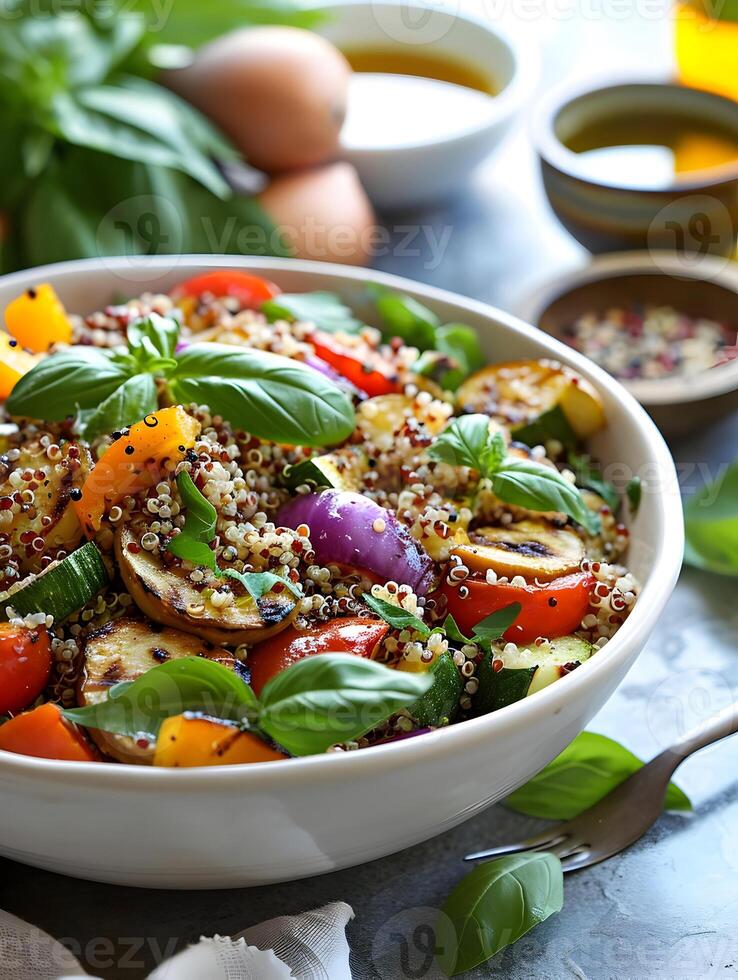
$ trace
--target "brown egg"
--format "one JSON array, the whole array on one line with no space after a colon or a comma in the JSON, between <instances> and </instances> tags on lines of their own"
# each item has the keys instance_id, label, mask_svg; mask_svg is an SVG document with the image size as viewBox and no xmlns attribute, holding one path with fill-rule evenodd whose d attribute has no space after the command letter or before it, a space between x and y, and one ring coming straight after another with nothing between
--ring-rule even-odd
<instances>
[{"instance_id":1,"label":"brown egg","mask_svg":"<svg viewBox=\"0 0 738 980\"><path fill-rule=\"evenodd\" d=\"M275 177L266 190L259 195L259 201L277 226L297 257L357 265L368 264L378 240L375 214L354 169L349 163L335 163L321 168Z\"/></svg>"},{"instance_id":2,"label":"brown egg","mask_svg":"<svg viewBox=\"0 0 738 980\"><path fill-rule=\"evenodd\" d=\"M287 27L244 28L227 34L200 49L190 66L164 73L163 80L169 87L198 108L224 131L252 165L269 172L280 172L322 164L337 157L339 133L345 116L350 66L342 54L325 39L309 31Z\"/></svg>"}]
</instances>

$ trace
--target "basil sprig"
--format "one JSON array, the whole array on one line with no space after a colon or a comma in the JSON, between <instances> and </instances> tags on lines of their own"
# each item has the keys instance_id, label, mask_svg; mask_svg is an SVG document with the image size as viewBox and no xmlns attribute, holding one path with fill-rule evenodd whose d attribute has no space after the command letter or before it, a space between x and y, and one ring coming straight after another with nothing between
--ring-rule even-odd
<instances>
[{"instance_id":1,"label":"basil sprig","mask_svg":"<svg viewBox=\"0 0 738 980\"><path fill-rule=\"evenodd\" d=\"M338 295L325 291L314 291L309 293L289 294L281 294L262 304L261 311L271 321L279 320L313 322L318 329L332 333L338 332L357 333L365 326L342 301Z\"/></svg>"},{"instance_id":2,"label":"basil sprig","mask_svg":"<svg viewBox=\"0 0 738 980\"><path fill-rule=\"evenodd\" d=\"M231 721L274 740L295 757L324 752L334 744L356 739L426 693L432 683L432 676L391 670L382 664L348 654L323 654L307 657L279 673L264 686L259 699L239 675L219 663L200 657L188 657L155 666L133 682L123 682L111 688L107 700L96 705L63 710L66 718L77 724L127 736L155 739L165 718L188 711L203 712L213 717Z\"/></svg>"},{"instance_id":3,"label":"basil sprig","mask_svg":"<svg viewBox=\"0 0 738 980\"><path fill-rule=\"evenodd\" d=\"M364 594L362 598L365 604L382 619L394 628L400 630L408 628L427 638L431 630L422 620L398 606L370 594Z\"/></svg>"},{"instance_id":4,"label":"basil sprig","mask_svg":"<svg viewBox=\"0 0 738 980\"><path fill-rule=\"evenodd\" d=\"M598 802L627 778L642 767L642 761L619 743L603 735L591 732L581 732L566 749L534 777L504 800L505 805L515 811L534 817L555 820L571 820ZM678 786L670 782L663 805L668 810L691 810L691 801Z\"/></svg>"},{"instance_id":5,"label":"basil sprig","mask_svg":"<svg viewBox=\"0 0 738 980\"><path fill-rule=\"evenodd\" d=\"M447 943L438 956L439 965L448 976L454 976L480 965L517 940L563 907L563 872L560 860L555 855L545 852L531 852L506 856L480 864L456 886L445 902L441 913L451 920L456 932L456 942Z\"/></svg>"},{"instance_id":6,"label":"basil sprig","mask_svg":"<svg viewBox=\"0 0 738 980\"><path fill-rule=\"evenodd\" d=\"M216 536L217 513L215 508L199 490L186 470L182 470L177 477L177 486L185 508L185 524L178 534L169 539L166 549L181 559L209 568L221 577L230 577L240 582L257 603L278 584L288 588L297 598L303 594L300 586L271 572L240 572L234 569L219 567L214 552L208 546Z\"/></svg>"},{"instance_id":7,"label":"basil sprig","mask_svg":"<svg viewBox=\"0 0 738 980\"><path fill-rule=\"evenodd\" d=\"M587 506L579 490L565 479L556 469L533 460L508 455L502 433L490 433L488 415L471 414L454 418L427 451L431 458L458 466L467 466L479 472L481 477L488 480L495 495L504 502L534 511L555 511L565 513L592 534L597 533L600 524L598 515Z\"/></svg>"},{"instance_id":8,"label":"basil sprig","mask_svg":"<svg viewBox=\"0 0 738 980\"><path fill-rule=\"evenodd\" d=\"M176 354L179 322L153 313L128 326L128 346L109 352L79 345L45 359L19 380L6 404L10 415L59 421L76 414L79 433L89 440L138 421L158 407L157 380L165 402L206 404L215 413L260 438L292 445L319 446L340 442L354 430L354 412L350 398L336 384L299 362L271 353L219 344L195 344Z\"/></svg>"},{"instance_id":9,"label":"basil sprig","mask_svg":"<svg viewBox=\"0 0 738 980\"><path fill-rule=\"evenodd\" d=\"M383 324L383 333L387 339L397 336L409 345L417 348L422 354L412 368L415 373L433 378L447 390L455 390L468 375L484 366L485 361L476 331L467 325L455 323L443 324L437 315L411 296L372 284L370 291Z\"/></svg>"}]
</instances>

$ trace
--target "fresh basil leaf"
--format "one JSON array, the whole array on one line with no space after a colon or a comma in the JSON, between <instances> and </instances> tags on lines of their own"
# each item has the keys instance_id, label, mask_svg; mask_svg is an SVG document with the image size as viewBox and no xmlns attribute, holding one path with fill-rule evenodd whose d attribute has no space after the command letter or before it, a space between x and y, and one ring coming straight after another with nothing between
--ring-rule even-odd
<instances>
[{"instance_id":1,"label":"fresh basil leaf","mask_svg":"<svg viewBox=\"0 0 738 980\"><path fill-rule=\"evenodd\" d=\"M417 348L422 352L436 348L436 328L440 326L440 320L433 312L409 295L374 286L370 290L373 295L377 310L383 322L383 334L386 338L399 337L407 344Z\"/></svg>"},{"instance_id":2,"label":"fresh basil leaf","mask_svg":"<svg viewBox=\"0 0 738 980\"><path fill-rule=\"evenodd\" d=\"M684 505L686 538L685 561L692 566L720 574L734 576L738 575L738 462L734 462L718 480L704 487L686 501Z\"/></svg>"},{"instance_id":3,"label":"fresh basil leaf","mask_svg":"<svg viewBox=\"0 0 738 980\"><path fill-rule=\"evenodd\" d=\"M533 852L506 856L480 864L456 886L443 905L442 914L450 919L456 929L456 944L442 950L438 963L447 975L454 976L484 963L563 907L563 873L560 860L553 854L545 852Z\"/></svg>"},{"instance_id":4,"label":"fresh basil leaf","mask_svg":"<svg viewBox=\"0 0 738 980\"><path fill-rule=\"evenodd\" d=\"M353 432L355 420L352 402L338 386L300 363L275 354L214 343L192 345L179 354L177 370L170 377L171 390L177 402L207 404L213 412L223 416L236 426L245 429L259 438L292 445L318 446L341 442Z\"/></svg>"},{"instance_id":5,"label":"fresh basil leaf","mask_svg":"<svg viewBox=\"0 0 738 980\"><path fill-rule=\"evenodd\" d=\"M493 463L504 455L504 441L500 449L500 433L492 435L489 428L490 420L488 416L481 414L470 414L454 418L427 450L431 459L448 463L457 466L466 466L479 471L484 475L485 461Z\"/></svg>"},{"instance_id":6,"label":"fresh basil leaf","mask_svg":"<svg viewBox=\"0 0 738 980\"><path fill-rule=\"evenodd\" d=\"M504 800L505 805L511 809L530 816L554 820L568 820L574 818L598 802L630 776L641 768L644 762L617 742L600 734L582 731L566 749L534 777ZM691 810L692 806L687 796L674 783L670 783L666 794L665 809Z\"/></svg>"},{"instance_id":7,"label":"fresh basil leaf","mask_svg":"<svg viewBox=\"0 0 738 980\"><path fill-rule=\"evenodd\" d=\"M614 485L604 479L600 471L592 465L590 457L586 455L579 455L569 452L567 463L574 473L579 486L587 488L598 494L607 504L614 513L620 509L620 496Z\"/></svg>"},{"instance_id":8,"label":"fresh basil leaf","mask_svg":"<svg viewBox=\"0 0 738 980\"><path fill-rule=\"evenodd\" d=\"M203 566L217 572L218 568L215 554L206 543L181 533L171 538L167 543L166 549L182 560L188 561L195 565Z\"/></svg>"},{"instance_id":9,"label":"fresh basil leaf","mask_svg":"<svg viewBox=\"0 0 738 980\"><path fill-rule=\"evenodd\" d=\"M530 447L542 445L552 440L558 441L566 448L575 448L578 443L577 437L561 407L556 405L530 422L514 429L512 434L515 441L520 442Z\"/></svg>"},{"instance_id":10,"label":"fresh basil leaf","mask_svg":"<svg viewBox=\"0 0 738 980\"><path fill-rule=\"evenodd\" d=\"M209 543L214 539L216 532L217 513L215 508L197 487L187 471L183 470L177 475L177 485L183 503L186 509L185 522L180 537L184 534L204 543Z\"/></svg>"},{"instance_id":11,"label":"fresh basil leaf","mask_svg":"<svg viewBox=\"0 0 738 980\"><path fill-rule=\"evenodd\" d=\"M165 317L153 312L146 317L133 322L127 328L127 338L129 349L141 362L144 367L152 360L163 359L168 360L173 359L180 331L180 324L172 317Z\"/></svg>"},{"instance_id":12,"label":"fresh basil leaf","mask_svg":"<svg viewBox=\"0 0 738 980\"><path fill-rule=\"evenodd\" d=\"M362 596L364 603L382 619L395 629L409 628L427 637L431 632L428 626L417 617L401 608L380 598L367 593Z\"/></svg>"},{"instance_id":13,"label":"fresh basil leaf","mask_svg":"<svg viewBox=\"0 0 738 980\"><path fill-rule=\"evenodd\" d=\"M451 614L447 614L442 629L450 643L460 646L470 644L474 644L474 639L466 637L460 630L455 620Z\"/></svg>"},{"instance_id":14,"label":"fresh basil leaf","mask_svg":"<svg viewBox=\"0 0 738 980\"><path fill-rule=\"evenodd\" d=\"M81 416L81 424L77 424L80 433L86 440L91 441L104 434L108 434L141 420L147 415L156 411L158 407L156 384L153 375L146 373L130 377L94 409L83 412Z\"/></svg>"},{"instance_id":15,"label":"fresh basil leaf","mask_svg":"<svg viewBox=\"0 0 738 980\"><path fill-rule=\"evenodd\" d=\"M185 657L155 666L134 681L114 686L110 691L107 700L95 705L63 710L65 718L77 724L135 738L143 735L152 740L156 738L161 724L166 718L188 711L202 711L216 718L240 722L255 718L258 703L253 691L236 673L222 665L203 657Z\"/></svg>"},{"instance_id":16,"label":"fresh basil leaf","mask_svg":"<svg viewBox=\"0 0 738 980\"><path fill-rule=\"evenodd\" d=\"M130 372L112 360L109 354L92 347L78 346L49 356L43 359L17 382L6 403L7 414L56 421L60 421L75 414L77 408L86 409L95 408L129 378Z\"/></svg>"},{"instance_id":17,"label":"fresh basil leaf","mask_svg":"<svg viewBox=\"0 0 738 980\"><path fill-rule=\"evenodd\" d=\"M642 482L639 476L635 476L627 483L625 491L630 505L631 512L634 516L639 509L642 497Z\"/></svg>"},{"instance_id":18,"label":"fresh basil leaf","mask_svg":"<svg viewBox=\"0 0 738 980\"><path fill-rule=\"evenodd\" d=\"M260 311L271 321L280 320L312 322L318 329L332 333L340 331L357 334L365 326L341 300L338 295L323 290L299 294L280 294L276 297L263 303Z\"/></svg>"},{"instance_id":19,"label":"fresh basil leaf","mask_svg":"<svg viewBox=\"0 0 738 980\"><path fill-rule=\"evenodd\" d=\"M303 593L300 585L271 572L241 572L228 568L224 568L219 570L221 576L230 577L240 582L245 588L251 597L258 603L264 596L272 591L275 585L280 584L285 587L295 596L299 598Z\"/></svg>"},{"instance_id":20,"label":"fresh basil leaf","mask_svg":"<svg viewBox=\"0 0 738 980\"><path fill-rule=\"evenodd\" d=\"M501 501L533 511L556 511L564 513L581 525L591 534L596 534L600 528L599 516L587 506L578 489L570 483L554 468L530 459L508 457L490 477L493 491Z\"/></svg>"},{"instance_id":21,"label":"fresh basil leaf","mask_svg":"<svg viewBox=\"0 0 738 980\"><path fill-rule=\"evenodd\" d=\"M473 627L474 642L491 643L497 641L516 620L522 608L521 603L513 602L504 608L490 614Z\"/></svg>"},{"instance_id":22,"label":"fresh basil leaf","mask_svg":"<svg viewBox=\"0 0 738 980\"><path fill-rule=\"evenodd\" d=\"M447 324L438 328L435 335L434 349L456 362L456 366L442 373L438 380L444 389L455 391L458 387L469 374L485 366L486 360L482 352L478 335L472 328L462 324Z\"/></svg>"},{"instance_id":23,"label":"fresh basil leaf","mask_svg":"<svg viewBox=\"0 0 738 980\"><path fill-rule=\"evenodd\" d=\"M324 752L334 744L358 738L401 709L413 703L428 691L434 681L431 675L393 670L377 662L349 654L319 654L304 658L268 681L261 693L260 729L293 754L299 756Z\"/></svg>"}]
</instances>

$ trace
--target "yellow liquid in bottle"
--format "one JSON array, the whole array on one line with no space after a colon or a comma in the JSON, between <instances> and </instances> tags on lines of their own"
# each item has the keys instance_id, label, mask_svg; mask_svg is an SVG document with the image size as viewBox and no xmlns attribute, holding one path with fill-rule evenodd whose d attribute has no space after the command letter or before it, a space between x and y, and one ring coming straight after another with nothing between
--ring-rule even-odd
<instances>
[{"instance_id":1,"label":"yellow liquid in bottle","mask_svg":"<svg viewBox=\"0 0 738 980\"><path fill-rule=\"evenodd\" d=\"M675 15L675 40L679 79L684 84L713 91L738 100L738 21L718 18L711 11L708 0L685 0L677 4ZM720 5L714 9L719 13Z\"/></svg>"}]
</instances>

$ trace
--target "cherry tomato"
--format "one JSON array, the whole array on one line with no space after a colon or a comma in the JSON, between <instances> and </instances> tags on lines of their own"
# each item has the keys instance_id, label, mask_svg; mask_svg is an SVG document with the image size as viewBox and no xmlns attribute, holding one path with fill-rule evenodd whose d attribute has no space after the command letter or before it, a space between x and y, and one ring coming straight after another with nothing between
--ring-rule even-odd
<instances>
[{"instance_id":1,"label":"cherry tomato","mask_svg":"<svg viewBox=\"0 0 738 980\"><path fill-rule=\"evenodd\" d=\"M315 350L316 355L332 367L357 388L371 397L399 392L401 387L393 370L380 353L370 349L359 351L342 344L331 335L317 331L309 339Z\"/></svg>"},{"instance_id":2,"label":"cherry tomato","mask_svg":"<svg viewBox=\"0 0 738 980\"><path fill-rule=\"evenodd\" d=\"M0 713L15 713L21 711L37 698L47 683L52 663L50 643L46 629L42 627L31 629L13 626L8 623L0 623Z\"/></svg>"},{"instance_id":3,"label":"cherry tomato","mask_svg":"<svg viewBox=\"0 0 738 980\"><path fill-rule=\"evenodd\" d=\"M187 297L198 297L205 293L209 293L217 297L236 297L244 308L256 309L263 303L279 294L281 289L273 283L260 277L238 270L219 270L202 274L183 281L173 288L170 295L175 302Z\"/></svg>"},{"instance_id":4,"label":"cherry tomato","mask_svg":"<svg viewBox=\"0 0 738 980\"><path fill-rule=\"evenodd\" d=\"M540 586L529 584L518 586L508 584L489 584L484 577L472 576L460 583L451 585L444 581L441 591L447 598L448 610L463 633L469 635L473 627L488 615L515 602L521 603L521 610L515 622L503 635L504 640L523 644L532 642L539 636L551 638L567 635L577 629L587 612L590 596L596 581L589 573L580 572L557 578Z\"/></svg>"},{"instance_id":5,"label":"cherry tomato","mask_svg":"<svg viewBox=\"0 0 738 980\"><path fill-rule=\"evenodd\" d=\"M256 645L248 654L248 665L251 671L251 685L258 697L267 681L286 668L307 656L328 652L349 653L368 658L372 657L389 630L389 626L385 622L356 617L337 619L303 631L291 627Z\"/></svg>"}]
</instances>

